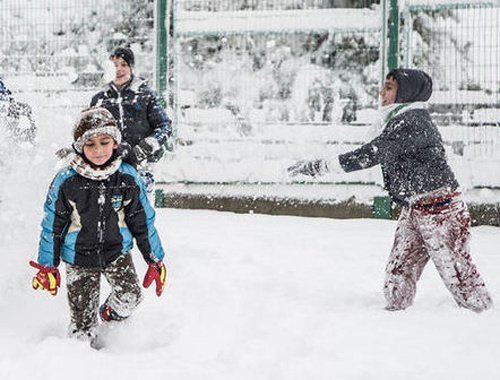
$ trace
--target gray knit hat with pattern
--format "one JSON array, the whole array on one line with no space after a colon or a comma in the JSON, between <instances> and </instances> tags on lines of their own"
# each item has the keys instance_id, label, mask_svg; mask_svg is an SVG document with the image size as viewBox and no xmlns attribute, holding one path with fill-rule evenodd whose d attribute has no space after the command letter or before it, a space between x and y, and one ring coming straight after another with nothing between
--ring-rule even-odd
<instances>
[{"instance_id":1,"label":"gray knit hat with pattern","mask_svg":"<svg viewBox=\"0 0 500 380\"><path fill-rule=\"evenodd\" d=\"M92 107L83 110L73 130L73 136L74 140L73 147L78 153L82 153L85 142L89 139L99 135L104 135L104 134L112 136L115 141L120 145L122 137L116 121L110 111L102 107Z\"/></svg>"}]
</instances>

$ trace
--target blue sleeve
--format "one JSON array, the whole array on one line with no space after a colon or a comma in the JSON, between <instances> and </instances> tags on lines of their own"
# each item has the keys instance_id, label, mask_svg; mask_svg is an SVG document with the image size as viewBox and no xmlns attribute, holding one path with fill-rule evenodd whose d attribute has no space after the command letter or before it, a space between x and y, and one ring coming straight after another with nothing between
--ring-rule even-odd
<instances>
[{"instance_id":1,"label":"blue sleeve","mask_svg":"<svg viewBox=\"0 0 500 380\"><path fill-rule=\"evenodd\" d=\"M0 99L1 97L4 101L5 99L3 98L9 98L11 94L11 92L6 86L0 76Z\"/></svg>"},{"instance_id":2,"label":"blue sleeve","mask_svg":"<svg viewBox=\"0 0 500 380\"><path fill-rule=\"evenodd\" d=\"M73 169L65 168L58 173L54 179L49 189L44 206L44 216L41 225L41 231L39 247L38 260L39 264L51 267L57 267L60 262L60 253L65 232L70 220L71 214L71 208L62 194L61 187L67 179L75 175Z\"/></svg>"},{"instance_id":3,"label":"blue sleeve","mask_svg":"<svg viewBox=\"0 0 500 380\"><path fill-rule=\"evenodd\" d=\"M144 182L140 177L135 169L130 165L125 163L120 167L120 171L132 177L134 182L125 208L125 221L129 229L136 240L138 247L147 263L157 262L164 259L165 253L157 230L155 227L155 212L148 200Z\"/></svg>"}]
</instances>

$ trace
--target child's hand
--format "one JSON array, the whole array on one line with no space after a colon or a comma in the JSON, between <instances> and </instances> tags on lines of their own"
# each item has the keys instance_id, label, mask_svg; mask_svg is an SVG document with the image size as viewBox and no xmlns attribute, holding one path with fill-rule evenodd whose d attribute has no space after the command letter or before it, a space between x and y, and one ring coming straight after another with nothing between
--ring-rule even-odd
<instances>
[{"instance_id":1,"label":"child's hand","mask_svg":"<svg viewBox=\"0 0 500 380\"><path fill-rule=\"evenodd\" d=\"M307 176L314 177L322 175L328 172L328 166L326 161L322 159L319 159L311 161L299 161L287 168L288 173L292 177L298 176L299 174Z\"/></svg>"},{"instance_id":2,"label":"child's hand","mask_svg":"<svg viewBox=\"0 0 500 380\"><path fill-rule=\"evenodd\" d=\"M153 137L147 137L142 140L135 146L134 146L133 150L139 162L144 161L153 162L157 162L162 157L163 153L162 149L157 139Z\"/></svg>"},{"instance_id":3,"label":"child's hand","mask_svg":"<svg viewBox=\"0 0 500 380\"><path fill-rule=\"evenodd\" d=\"M156 293L158 297L161 296L165 286L166 276L166 269L164 265L163 261L159 261L159 262L148 264L148 269L146 273L144 278L143 285L147 289L152 283L154 280L156 283Z\"/></svg>"},{"instance_id":4,"label":"child's hand","mask_svg":"<svg viewBox=\"0 0 500 380\"><path fill-rule=\"evenodd\" d=\"M57 290L60 286L60 274L57 268L53 267L44 266L33 261L30 261L29 264L33 267L39 270L35 277L33 278L32 282L32 286L35 290L40 287L44 290L49 291L54 297L57 293Z\"/></svg>"}]
</instances>

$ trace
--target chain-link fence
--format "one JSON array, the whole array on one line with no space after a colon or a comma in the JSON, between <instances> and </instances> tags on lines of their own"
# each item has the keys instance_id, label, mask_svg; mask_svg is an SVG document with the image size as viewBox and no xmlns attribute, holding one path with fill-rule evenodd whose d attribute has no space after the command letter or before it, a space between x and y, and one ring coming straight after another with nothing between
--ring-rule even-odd
<instances>
[{"instance_id":1,"label":"chain-link fence","mask_svg":"<svg viewBox=\"0 0 500 380\"><path fill-rule=\"evenodd\" d=\"M440 116L441 123L478 124L498 124L500 116L500 2L469 1L464 2L408 1L404 10L404 37L402 47L403 61L406 66L423 68L432 75L434 83L432 102L433 111Z\"/></svg>"},{"instance_id":2,"label":"chain-link fence","mask_svg":"<svg viewBox=\"0 0 500 380\"><path fill-rule=\"evenodd\" d=\"M103 83L103 65L114 45L131 45L137 57L135 73L151 80L159 77L158 88L171 105L180 144L175 157L177 165L168 165L168 179L174 181L261 181L280 182L278 162L304 157L332 155L343 149L364 142L365 125L369 124L377 105L377 93L389 60L386 51L399 66L416 67L428 71L434 79L434 94L429 105L452 154L470 161L498 157L500 93L499 1L410 0L399 4L399 39L384 34L390 19L390 7L398 1L348 0L63 0L0 0L0 74L13 91L47 107L71 107L77 109L87 105L91 96ZM168 67L164 45L158 49L158 28L168 37ZM366 182L380 182L368 173L356 179ZM476 177L471 183L478 184L489 182Z\"/></svg>"},{"instance_id":3,"label":"chain-link fence","mask_svg":"<svg viewBox=\"0 0 500 380\"><path fill-rule=\"evenodd\" d=\"M382 36L380 4L376 1L239 1L174 0L173 6L171 51L172 55L172 85L174 112L181 145L177 154L177 164L165 173L168 180L194 182L285 182L281 168L284 162L313 154L330 154L328 141L351 139L348 135L339 136L341 124L361 124L366 109L375 109L377 105L377 93L381 75L381 62L380 43Z\"/></svg>"},{"instance_id":4,"label":"chain-link fence","mask_svg":"<svg viewBox=\"0 0 500 380\"><path fill-rule=\"evenodd\" d=\"M235 2L225 1L175 0L174 5L173 30L173 55L177 101L177 113L179 123L189 122L189 113L195 109L196 117L200 116L200 110L215 109L227 110L237 119L248 123L257 122L303 123L320 122L331 123L357 121L356 109L375 106L380 76L380 48L381 32L379 7L375 2L339 1L245 1ZM335 4L350 5L350 8L334 8Z\"/></svg>"},{"instance_id":5,"label":"chain-link fence","mask_svg":"<svg viewBox=\"0 0 500 380\"><path fill-rule=\"evenodd\" d=\"M405 66L421 68L429 72L433 76L434 89L430 104L430 110L434 118L442 128L444 138L452 148L450 157L460 164L456 165L458 171L466 170L470 173L466 177L469 186L499 186L497 171L500 147L500 1L440 1L410 0L405 4L403 21L404 29L401 47L401 59Z\"/></svg>"},{"instance_id":6,"label":"chain-link fence","mask_svg":"<svg viewBox=\"0 0 500 380\"><path fill-rule=\"evenodd\" d=\"M89 103L87 91L93 92L102 85L103 65L113 47L123 44L131 45L136 52L138 73L149 78L153 78L154 62L154 0L39 0L35 1L19 0L1 0L0 5L0 74L11 89L18 93L40 93L53 96L57 94L71 98L71 102L65 102L68 107L80 107Z\"/></svg>"}]
</instances>

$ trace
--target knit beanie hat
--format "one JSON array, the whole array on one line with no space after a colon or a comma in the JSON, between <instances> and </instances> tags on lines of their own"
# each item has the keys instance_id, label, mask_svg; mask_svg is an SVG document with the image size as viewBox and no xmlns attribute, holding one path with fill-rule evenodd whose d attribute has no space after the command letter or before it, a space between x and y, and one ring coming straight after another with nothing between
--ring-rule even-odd
<instances>
[{"instance_id":1,"label":"knit beanie hat","mask_svg":"<svg viewBox=\"0 0 500 380\"><path fill-rule=\"evenodd\" d=\"M134 53L130 48L122 47L117 47L110 56L110 58L122 58L128 65L131 69L134 65L135 61Z\"/></svg>"},{"instance_id":2,"label":"knit beanie hat","mask_svg":"<svg viewBox=\"0 0 500 380\"><path fill-rule=\"evenodd\" d=\"M116 121L110 111L102 107L92 107L83 110L78 121L77 121L73 130L73 135L74 141L73 146L76 151L81 154L83 151L83 146L87 140L96 136L105 134L113 137L117 144L120 144L122 136Z\"/></svg>"}]
</instances>

